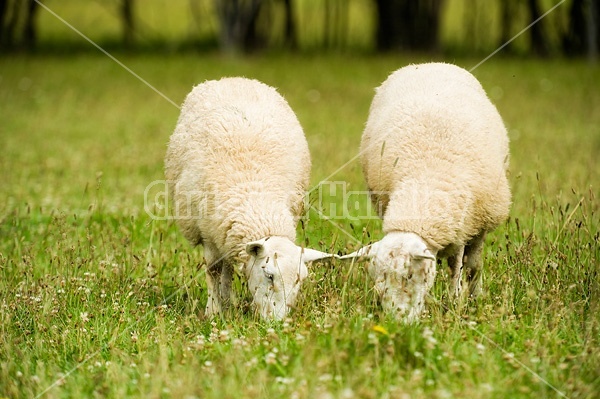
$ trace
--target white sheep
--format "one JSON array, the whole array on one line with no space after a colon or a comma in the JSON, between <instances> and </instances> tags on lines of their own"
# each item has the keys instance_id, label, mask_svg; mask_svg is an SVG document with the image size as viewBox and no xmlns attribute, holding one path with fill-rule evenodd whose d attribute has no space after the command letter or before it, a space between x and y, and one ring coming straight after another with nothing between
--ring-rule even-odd
<instances>
[{"instance_id":1,"label":"white sheep","mask_svg":"<svg viewBox=\"0 0 600 399\"><path fill-rule=\"evenodd\" d=\"M446 257L451 271L454 294L460 297L462 270L465 265L471 295L478 295L481 283L482 251L485 234L507 219L511 200L510 190L506 176L508 165L508 141L506 129L496 108L489 100L479 82L466 70L450 64L429 63L408 66L395 71L376 91L362 139L360 152L364 175L373 201L383 222L384 239L342 258L366 257L370 259L369 273L375 281L376 291L381 295L383 307L408 322L416 320L423 310L425 297L433 285L436 273L436 257Z\"/></svg>"},{"instance_id":2,"label":"white sheep","mask_svg":"<svg viewBox=\"0 0 600 399\"><path fill-rule=\"evenodd\" d=\"M175 130L170 139L165 162L165 173L174 202L174 213L183 235L194 245L202 244L207 265L208 302L205 313L210 316L223 311L229 305L234 266L241 263L257 311L264 318L282 319L294 304L302 281L307 275L307 262L332 256L312 249L302 248L294 244L297 218L301 215L311 166L308 146L302 129L294 113L285 100L275 89L255 80L240 78L225 78L217 81L208 81L195 87L185 100Z\"/></svg>"}]
</instances>

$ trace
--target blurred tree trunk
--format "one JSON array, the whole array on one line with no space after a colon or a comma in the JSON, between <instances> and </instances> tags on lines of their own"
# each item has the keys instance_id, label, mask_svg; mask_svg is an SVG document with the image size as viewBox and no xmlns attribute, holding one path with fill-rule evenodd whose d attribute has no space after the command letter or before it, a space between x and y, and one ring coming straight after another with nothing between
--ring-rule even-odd
<instances>
[{"instance_id":1,"label":"blurred tree trunk","mask_svg":"<svg viewBox=\"0 0 600 399\"><path fill-rule=\"evenodd\" d=\"M256 24L258 15L264 0L215 0L215 5L217 12L219 23L219 43L221 50L227 53L234 54L248 50L257 41L257 28Z\"/></svg>"},{"instance_id":2,"label":"blurred tree trunk","mask_svg":"<svg viewBox=\"0 0 600 399\"><path fill-rule=\"evenodd\" d=\"M31 50L35 47L37 40L36 17L39 4L33 0L0 0L0 49L5 50L13 50L18 49Z\"/></svg>"},{"instance_id":3,"label":"blurred tree trunk","mask_svg":"<svg viewBox=\"0 0 600 399\"><path fill-rule=\"evenodd\" d=\"M376 4L377 16L376 27L377 25L376 40L376 46L379 51L388 51L395 47L400 41L400 33L397 27L398 19L398 15L400 12L400 8L398 2L391 0L375 0Z\"/></svg>"},{"instance_id":4,"label":"blurred tree trunk","mask_svg":"<svg viewBox=\"0 0 600 399\"><path fill-rule=\"evenodd\" d=\"M569 9L568 30L563 34L562 41L563 51L568 55L580 55L584 53L586 46L587 37L586 36L586 27L587 27L584 7L585 3L585 0L573 0Z\"/></svg>"},{"instance_id":5,"label":"blurred tree trunk","mask_svg":"<svg viewBox=\"0 0 600 399\"><path fill-rule=\"evenodd\" d=\"M325 0L325 10L323 23L324 27L324 34L323 39L324 47L329 48L335 47L340 48L344 47L346 43L349 13L349 0Z\"/></svg>"},{"instance_id":6,"label":"blurred tree trunk","mask_svg":"<svg viewBox=\"0 0 600 399\"><path fill-rule=\"evenodd\" d=\"M285 14L284 37L284 43L288 46L293 49L297 49L297 41L295 20L294 15L293 8L293 4L292 0L284 0Z\"/></svg>"},{"instance_id":7,"label":"blurred tree trunk","mask_svg":"<svg viewBox=\"0 0 600 399\"><path fill-rule=\"evenodd\" d=\"M135 29L134 21L133 0L122 0L121 8L121 12L123 23L123 44L127 47L131 47L134 42L134 35Z\"/></svg>"},{"instance_id":8,"label":"blurred tree trunk","mask_svg":"<svg viewBox=\"0 0 600 399\"><path fill-rule=\"evenodd\" d=\"M38 8L38 3L32 0L29 0L27 10L26 17L23 34L23 43L25 48L29 49L33 49L37 42L37 31L35 23L35 16L39 7Z\"/></svg>"},{"instance_id":9,"label":"blurred tree trunk","mask_svg":"<svg viewBox=\"0 0 600 399\"><path fill-rule=\"evenodd\" d=\"M515 9L515 5L513 0L500 0L501 13L500 30L500 42L497 47L499 47L503 45L509 41L512 37L512 23L514 16ZM504 51L511 52L511 46L510 44L506 46Z\"/></svg>"},{"instance_id":10,"label":"blurred tree trunk","mask_svg":"<svg viewBox=\"0 0 600 399\"><path fill-rule=\"evenodd\" d=\"M529 28L531 48L532 52L539 56L546 57L549 53L549 49L547 39L544 28L544 21L540 20ZM538 0L528 0L527 4L531 22L533 22L540 18L542 14L540 11Z\"/></svg>"},{"instance_id":11,"label":"blurred tree trunk","mask_svg":"<svg viewBox=\"0 0 600 399\"><path fill-rule=\"evenodd\" d=\"M574 0L569 10L569 17L567 30L562 34L562 46L564 53L571 56L587 54L590 61L594 61L598 54L600 27L597 22L600 20L600 6L597 0Z\"/></svg>"},{"instance_id":12,"label":"blurred tree trunk","mask_svg":"<svg viewBox=\"0 0 600 399\"><path fill-rule=\"evenodd\" d=\"M441 11L443 0L375 0L377 15L377 24L376 42L378 51L401 50L430 51L437 51L439 47L439 32Z\"/></svg>"},{"instance_id":13,"label":"blurred tree trunk","mask_svg":"<svg viewBox=\"0 0 600 399\"><path fill-rule=\"evenodd\" d=\"M587 32L588 54L588 58L591 63L596 63L598 56L598 50L599 42L598 44L599 30L598 21L600 18L600 7L597 0L588 0L589 7L588 11Z\"/></svg>"},{"instance_id":14,"label":"blurred tree trunk","mask_svg":"<svg viewBox=\"0 0 600 399\"><path fill-rule=\"evenodd\" d=\"M8 32L7 28L8 12L8 0L0 0L0 49L6 49L7 47L8 40L7 36L9 32Z\"/></svg>"}]
</instances>

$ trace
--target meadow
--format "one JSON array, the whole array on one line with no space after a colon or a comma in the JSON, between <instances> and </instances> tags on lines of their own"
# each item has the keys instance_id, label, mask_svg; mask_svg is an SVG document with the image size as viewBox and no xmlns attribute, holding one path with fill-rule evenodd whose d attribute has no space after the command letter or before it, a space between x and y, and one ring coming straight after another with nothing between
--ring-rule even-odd
<instances>
[{"instance_id":1,"label":"meadow","mask_svg":"<svg viewBox=\"0 0 600 399\"><path fill-rule=\"evenodd\" d=\"M366 189L356 154L374 90L392 71L408 63L431 60L422 56L314 55L273 54L246 58L228 58L213 54L114 54L124 64L174 103L168 101L102 53L84 52L65 57L48 54L0 57L0 302L0 397L85 397L228 398L251 397L312 398L518 398L541 397L595 398L600 394L600 223L598 199L600 183L600 70L580 61L492 58L473 71L503 116L511 139L510 181L514 195L510 219L487 237L485 250L484 295L475 301L454 303L447 298L449 276L442 265L422 322L404 326L382 312L363 264L336 261L313 265L296 309L284 322L262 322L248 308L248 294L238 278L234 286L239 299L231 312L211 321L203 317L206 295L202 251L187 244L172 221L155 219L146 211L159 212L161 194L146 188L163 177L163 157L178 116L180 104L193 85L208 79L237 75L255 78L277 87L296 112L307 136L313 161L310 201L314 208L298 228L298 242L325 251L345 253L381 237L380 221L355 217L369 204L365 195L345 204L342 190L319 201L320 181L332 181L352 192ZM469 69L481 59L445 59ZM323 219L315 209L327 213L334 204L341 213Z\"/></svg>"}]
</instances>

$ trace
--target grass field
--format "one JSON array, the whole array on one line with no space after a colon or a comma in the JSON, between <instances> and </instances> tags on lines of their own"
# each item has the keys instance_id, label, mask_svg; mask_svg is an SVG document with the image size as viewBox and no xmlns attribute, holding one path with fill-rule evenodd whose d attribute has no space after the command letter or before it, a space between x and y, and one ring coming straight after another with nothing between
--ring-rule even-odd
<instances>
[{"instance_id":1,"label":"grass field","mask_svg":"<svg viewBox=\"0 0 600 399\"><path fill-rule=\"evenodd\" d=\"M491 59L474 71L505 119L511 139L510 182L515 196L510 219L487 238L483 297L473 303L452 304L446 299L447 275L441 268L422 323L402 326L382 313L363 265L338 262L315 265L305 283L298 308L285 323L265 323L247 312L248 296L239 280L235 288L240 300L233 312L213 321L202 318L206 297L201 249L190 248L172 222L152 219L144 210L146 186L163 178L163 155L180 110L102 54L86 53L67 58L48 55L0 58L0 177L0 397L177 397L222 398L257 397L308 398L512 398L547 397L592 398L600 396L600 319L599 315L600 223L598 199L600 183L600 70L579 62ZM346 183L349 191L365 189L357 160L336 171L355 156L374 89L391 71L410 62L425 61L417 57L320 55L311 57L286 55L231 60L217 55L116 55L121 61L178 105L195 83L227 75L254 77L279 88L299 117L307 136L313 160L312 187L324 179ZM379 220L336 219L331 223L312 212L297 240L322 250L346 252L381 236ZM480 59L447 59L469 69ZM316 189L310 199L317 208L330 205L319 203ZM326 200L343 207L341 196ZM359 198L360 208L367 207L366 198Z\"/></svg>"}]
</instances>

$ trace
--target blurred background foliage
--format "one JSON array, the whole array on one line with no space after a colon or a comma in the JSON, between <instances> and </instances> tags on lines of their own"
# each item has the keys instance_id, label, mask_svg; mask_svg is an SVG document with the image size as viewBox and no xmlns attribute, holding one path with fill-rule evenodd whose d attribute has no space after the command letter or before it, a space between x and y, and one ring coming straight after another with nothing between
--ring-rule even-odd
<instances>
[{"instance_id":1,"label":"blurred background foliage","mask_svg":"<svg viewBox=\"0 0 600 399\"><path fill-rule=\"evenodd\" d=\"M600 25L600 0L72 0L0 0L0 48L1 52L74 50L88 48L88 44L46 9L51 10L95 42L106 48L120 48L130 51L207 51L217 49L225 53L238 54L269 51L310 51L333 50L348 52L421 52L465 55L493 51L556 5L554 10L503 50L521 55L552 56L587 56L594 60L598 53Z\"/></svg>"}]
</instances>

